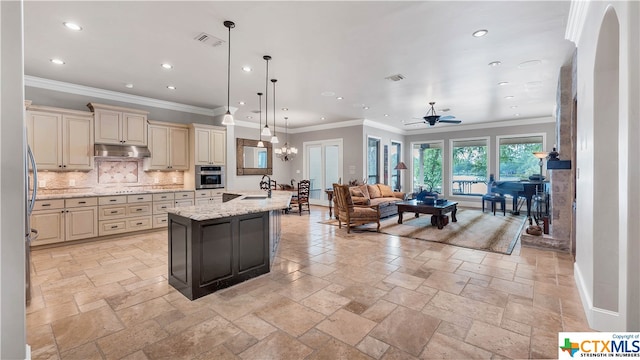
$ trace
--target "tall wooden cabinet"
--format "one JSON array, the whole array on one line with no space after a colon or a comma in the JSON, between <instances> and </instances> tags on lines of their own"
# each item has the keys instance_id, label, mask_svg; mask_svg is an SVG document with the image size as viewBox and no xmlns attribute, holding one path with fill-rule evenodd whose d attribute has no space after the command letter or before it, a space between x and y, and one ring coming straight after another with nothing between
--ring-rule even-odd
<instances>
[{"instance_id":1,"label":"tall wooden cabinet","mask_svg":"<svg viewBox=\"0 0 640 360\"><path fill-rule=\"evenodd\" d=\"M29 105L26 112L27 134L28 143L34 154L38 170L93 170L94 132L93 115L88 112L43 106L35 106Z\"/></svg>"},{"instance_id":2,"label":"tall wooden cabinet","mask_svg":"<svg viewBox=\"0 0 640 360\"><path fill-rule=\"evenodd\" d=\"M192 131L194 142L194 159L195 165L225 165L226 155L226 128L196 124L192 124Z\"/></svg>"},{"instance_id":3,"label":"tall wooden cabinet","mask_svg":"<svg viewBox=\"0 0 640 360\"><path fill-rule=\"evenodd\" d=\"M149 120L148 133L148 145L151 153L151 157L145 160L145 170L187 170L189 167L189 144L188 127L187 125L158 122Z\"/></svg>"},{"instance_id":4,"label":"tall wooden cabinet","mask_svg":"<svg viewBox=\"0 0 640 360\"><path fill-rule=\"evenodd\" d=\"M95 143L103 144L147 146L147 111L94 103L89 103L87 106L95 113Z\"/></svg>"}]
</instances>

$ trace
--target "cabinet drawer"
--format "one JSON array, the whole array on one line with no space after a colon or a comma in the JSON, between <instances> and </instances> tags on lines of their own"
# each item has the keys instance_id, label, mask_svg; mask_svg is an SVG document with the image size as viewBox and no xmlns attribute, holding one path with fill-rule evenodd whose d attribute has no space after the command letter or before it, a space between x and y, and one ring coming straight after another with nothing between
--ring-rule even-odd
<instances>
[{"instance_id":1,"label":"cabinet drawer","mask_svg":"<svg viewBox=\"0 0 640 360\"><path fill-rule=\"evenodd\" d=\"M154 215L153 218L153 228L167 227L168 225L168 218L167 214L162 214L158 215Z\"/></svg>"},{"instance_id":2,"label":"cabinet drawer","mask_svg":"<svg viewBox=\"0 0 640 360\"><path fill-rule=\"evenodd\" d=\"M139 195L128 195L127 198L127 202L130 203L149 202L151 202L153 198L153 194L141 194Z\"/></svg>"},{"instance_id":3,"label":"cabinet drawer","mask_svg":"<svg viewBox=\"0 0 640 360\"><path fill-rule=\"evenodd\" d=\"M153 196L152 198L155 203L155 201L174 200L174 193L159 193L157 194L153 194Z\"/></svg>"},{"instance_id":4,"label":"cabinet drawer","mask_svg":"<svg viewBox=\"0 0 640 360\"><path fill-rule=\"evenodd\" d=\"M127 219L127 227L128 231L135 231L147 229L151 229L152 227L152 217L150 216L145 216L143 217L139 217Z\"/></svg>"},{"instance_id":5,"label":"cabinet drawer","mask_svg":"<svg viewBox=\"0 0 640 360\"><path fill-rule=\"evenodd\" d=\"M176 199L175 202L175 207L182 207L193 206L194 204L194 200L192 199L180 200Z\"/></svg>"},{"instance_id":6,"label":"cabinet drawer","mask_svg":"<svg viewBox=\"0 0 640 360\"><path fill-rule=\"evenodd\" d=\"M120 220L99 221L99 235L101 236L122 233L127 231L127 220L123 219L118 219Z\"/></svg>"},{"instance_id":7,"label":"cabinet drawer","mask_svg":"<svg viewBox=\"0 0 640 360\"><path fill-rule=\"evenodd\" d=\"M131 204L127 205L127 213L126 211L127 216L134 216L151 215L152 213L152 204L150 203L141 203L139 204Z\"/></svg>"},{"instance_id":8,"label":"cabinet drawer","mask_svg":"<svg viewBox=\"0 0 640 360\"><path fill-rule=\"evenodd\" d=\"M155 202L154 200L153 205L153 214L156 215L161 214L165 214L167 213L166 209L173 207L174 207L174 201L169 201Z\"/></svg>"},{"instance_id":9,"label":"cabinet drawer","mask_svg":"<svg viewBox=\"0 0 640 360\"><path fill-rule=\"evenodd\" d=\"M64 200L62 199L54 199L50 200L36 200L34 207L34 211L41 210L57 209L61 209L64 208Z\"/></svg>"},{"instance_id":10,"label":"cabinet drawer","mask_svg":"<svg viewBox=\"0 0 640 360\"><path fill-rule=\"evenodd\" d=\"M195 197L198 198L210 197L211 195L211 190L196 190L195 193Z\"/></svg>"},{"instance_id":11,"label":"cabinet drawer","mask_svg":"<svg viewBox=\"0 0 640 360\"><path fill-rule=\"evenodd\" d=\"M104 220L120 218L126 216L127 212L127 205L114 205L110 206L99 206L99 220Z\"/></svg>"},{"instance_id":12,"label":"cabinet drawer","mask_svg":"<svg viewBox=\"0 0 640 360\"><path fill-rule=\"evenodd\" d=\"M82 207L91 206L97 206L98 202L98 201L96 197L89 197L87 198L81 198L65 199L65 207L68 208Z\"/></svg>"},{"instance_id":13,"label":"cabinet drawer","mask_svg":"<svg viewBox=\"0 0 640 360\"><path fill-rule=\"evenodd\" d=\"M98 200L98 204L101 205L119 204L123 204L127 202L127 196L125 195L120 195L118 196L104 196L99 198Z\"/></svg>"},{"instance_id":14,"label":"cabinet drawer","mask_svg":"<svg viewBox=\"0 0 640 360\"><path fill-rule=\"evenodd\" d=\"M194 192L192 191L186 191L184 192L176 192L175 195L175 200L184 199L193 199L194 197Z\"/></svg>"}]
</instances>

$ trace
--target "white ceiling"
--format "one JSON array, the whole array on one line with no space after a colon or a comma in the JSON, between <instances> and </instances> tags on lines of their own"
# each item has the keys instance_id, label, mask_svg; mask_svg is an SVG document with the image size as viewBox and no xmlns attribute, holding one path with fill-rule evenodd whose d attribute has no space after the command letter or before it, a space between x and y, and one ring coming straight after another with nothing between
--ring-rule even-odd
<instances>
[{"instance_id":1,"label":"white ceiling","mask_svg":"<svg viewBox=\"0 0 640 360\"><path fill-rule=\"evenodd\" d=\"M403 124L425 115L429 101L436 101L436 111L442 115L453 115L467 124L552 116L555 103L559 68L571 57L574 47L564 36L570 5L569 1L478 1L468 2L446 1L410 2L388 1L215 2L171 2L163 1L93 2L25 1L25 75L55 80L212 109L226 106L227 32L223 20L232 20L237 24L231 33L231 106L238 107L235 119L257 122L258 92L265 92L265 53L274 57L269 64L270 78L277 78L276 118L279 128L287 115L292 128L358 119L367 119L406 130L417 129ZM224 39L224 45L212 48L193 39L202 32ZM68 30L62 25L66 21L74 21L84 28L78 32ZM272 87L269 82L269 124L273 119ZM406 78L396 83L384 78L394 74L402 74ZM479 29L490 30L487 36L476 38L470 34ZM53 65L49 60L56 57L63 59L66 65ZM530 60L540 60L539 64L528 67L519 65ZM159 65L165 61L175 67L166 71ZM502 61L502 66L489 67L491 61ZM246 64L254 69L248 73L240 69ZM166 85L176 85L176 91L167 90ZM131 90L125 87L126 83L135 84ZM500 81L509 81L508 85L498 86ZM334 96L322 96L329 91Z\"/></svg>"}]
</instances>

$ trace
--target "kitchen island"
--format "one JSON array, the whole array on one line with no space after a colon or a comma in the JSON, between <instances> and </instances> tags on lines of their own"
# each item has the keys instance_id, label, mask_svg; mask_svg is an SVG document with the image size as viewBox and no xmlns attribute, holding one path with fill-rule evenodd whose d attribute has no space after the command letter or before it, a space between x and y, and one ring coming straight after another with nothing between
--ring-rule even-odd
<instances>
[{"instance_id":1,"label":"kitchen island","mask_svg":"<svg viewBox=\"0 0 640 360\"><path fill-rule=\"evenodd\" d=\"M280 225L282 210L289 207L291 192L273 192L272 198L267 198L265 192L244 192L222 195L226 203L168 209L169 216L168 233L168 269L169 283L189 299L193 300L249 279L269 272L271 262L275 254L280 237Z\"/></svg>"}]
</instances>

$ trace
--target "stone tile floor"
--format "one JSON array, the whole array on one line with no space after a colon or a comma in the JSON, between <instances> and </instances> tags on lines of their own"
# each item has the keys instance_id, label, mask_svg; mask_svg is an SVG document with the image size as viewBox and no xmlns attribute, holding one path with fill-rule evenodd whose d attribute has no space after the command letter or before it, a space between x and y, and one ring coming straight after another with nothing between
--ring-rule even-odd
<instances>
[{"instance_id":1,"label":"stone tile floor","mask_svg":"<svg viewBox=\"0 0 640 360\"><path fill-rule=\"evenodd\" d=\"M167 284L167 231L32 251L33 299L27 309L28 342L31 346L33 359L374 359L413 359L442 358L454 359L557 358L557 333L561 331L590 331L574 281L572 257L567 254L518 247L510 256L356 230L348 235L346 229L318 223L328 218L327 208L312 207L311 215L283 215L283 237L271 273L191 302Z\"/></svg>"}]
</instances>

